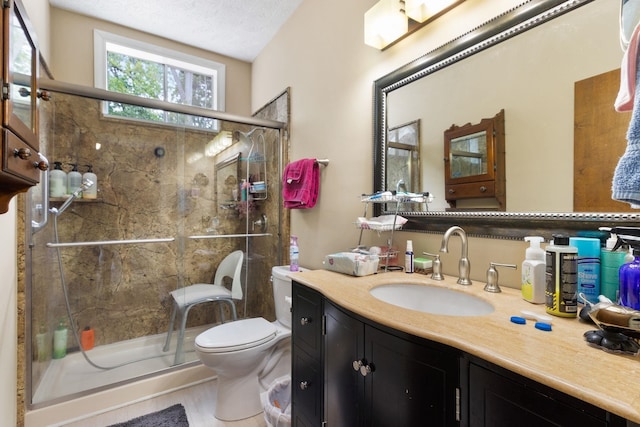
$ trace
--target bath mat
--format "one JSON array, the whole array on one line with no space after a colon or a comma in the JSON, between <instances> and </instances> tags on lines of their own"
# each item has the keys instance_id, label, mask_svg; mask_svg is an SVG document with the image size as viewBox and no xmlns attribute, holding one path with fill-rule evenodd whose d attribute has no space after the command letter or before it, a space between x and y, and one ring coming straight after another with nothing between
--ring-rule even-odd
<instances>
[{"instance_id":1,"label":"bath mat","mask_svg":"<svg viewBox=\"0 0 640 427\"><path fill-rule=\"evenodd\" d=\"M189 425L184 407L180 404L177 404L160 411L138 417L122 423L114 424L108 427L188 427Z\"/></svg>"}]
</instances>

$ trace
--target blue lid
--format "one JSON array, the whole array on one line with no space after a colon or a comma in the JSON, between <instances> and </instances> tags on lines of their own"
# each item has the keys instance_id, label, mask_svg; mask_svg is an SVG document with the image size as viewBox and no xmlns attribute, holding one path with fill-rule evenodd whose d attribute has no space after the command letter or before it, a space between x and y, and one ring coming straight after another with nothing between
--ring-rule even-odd
<instances>
[{"instance_id":1,"label":"blue lid","mask_svg":"<svg viewBox=\"0 0 640 427\"><path fill-rule=\"evenodd\" d=\"M511 322L518 324L526 324L526 319L522 317L517 316L513 316L510 318Z\"/></svg>"},{"instance_id":2,"label":"blue lid","mask_svg":"<svg viewBox=\"0 0 640 427\"><path fill-rule=\"evenodd\" d=\"M551 325L547 323L546 323L539 322L535 323L535 328L544 331L552 331L552 327Z\"/></svg>"},{"instance_id":3,"label":"blue lid","mask_svg":"<svg viewBox=\"0 0 640 427\"><path fill-rule=\"evenodd\" d=\"M600 240L595 238L579 237L570 237L570 245L576 247L578 250L578 256L599 257L600 253Z\"/></svg>"}]
</instances>

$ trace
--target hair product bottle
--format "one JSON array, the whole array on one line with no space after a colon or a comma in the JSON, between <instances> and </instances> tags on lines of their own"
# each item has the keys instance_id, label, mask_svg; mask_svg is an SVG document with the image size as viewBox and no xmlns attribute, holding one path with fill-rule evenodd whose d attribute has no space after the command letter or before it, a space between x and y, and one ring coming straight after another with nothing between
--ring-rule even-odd
<instances>
[{"instance_id":1,"label":"hair product bottle","mask_svg":"<svg viewBox=\"0 0 640 427\"><path fill-rule=\"evenodd\" d=\"M618 239L616 235L612 235L606 242L606 247L601 249L600 257L601 263L601 284L600 294L608 298L613 302L617 301L619 286L619 272L620 268L625 262L625 258L627 254L625 247L615 248Z\"/></svg>"},{"instance_id":2,"label":"hair product bottle","mask_svg":"<svg viewBox=\"0 0 640 427\"><path fill-rule=\"evenodd\" d=\"M554 239L552 243L545 248L546 254L546 270L545 274L546 284L545 296L546 298L546 312L550 314L562 317L577 317L577 271L578 249L569 245L569 237L562 235L553 235Z\"/></svg>"},{"instance_id":3,"label":"hair product bottle","mask_svg":"<svg viewBox=\"0 0 640 427\"><path fill-rule=\"evenodd\" d=\"M594 304L598 303L598 298L600 294L600 239L583 237L570 237L570 245L578 248L578 259L577 263L578 273L578 293L584 295L590 302Z\"/></svg>"},{"instance_id":4,"label":"hair product bottle","mask_svg":"<svg viewBox=\"0 0 640 427\"><path fill-rule=\"evenodd\" d=\"M407 240L406 246L405 259L405 272L408 273L414 273L414 254L413 249L412 240Z\"/></svg>"},{"instance_id":5,"label":"hair product bottle","mask_svg":"<svg viewBox=\"0 0 640 427\"><path fill-rule=\"evenodd\" d=\"M530 246L525 250L525 259L522 264L522 271L521 275L522 279L522 283L521 291L523 299L529 302L537 304L541 304L545 303L545 251L540 247L540 243L544 242L544 238L539 236L528 236L523 239L529 242Z\"/></svg>"},{"instance_id":6,"label":"hair product bottle","mask_svg":"<svg viewBox=\"0 0 640 427\"><path fill-rule=\"evenodd\" d=\"M292 235L290 238L290 271L295 272L299 271L299 267L298 263L299 259L299 249L297 240L297 236Z\"/></svg>"}]
</instances>

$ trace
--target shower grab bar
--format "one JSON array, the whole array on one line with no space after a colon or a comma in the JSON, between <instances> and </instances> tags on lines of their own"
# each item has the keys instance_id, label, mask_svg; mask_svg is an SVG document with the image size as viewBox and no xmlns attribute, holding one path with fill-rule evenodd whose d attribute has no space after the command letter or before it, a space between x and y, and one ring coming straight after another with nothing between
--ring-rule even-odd
<instances>
[{"instance_id":1,"label":"shower grab bar","mask_svg":"<svg viewBox=\"0 0 640 427\"><path fill-rule=\"evenodd\" d=\"M118 245L135 244L158 243L171 242L175 241L175 238L159 238L155 239L148 239L126 240L93 241L81 242L57 243L47 243L46 246L51 248L66 247L96 246L107 245Z\"/></svg>"},{"instance_id":2,"label":"shower grab bar","mask_svg":"<svg viewBox=\"0 0 640 427\"><path fill-rule=\"evenodd\" d=\"M245 234L235 234L213 235L200 235L188 236L188 238L193 240L200 239L211 239L224 238L247 237L259 237L272 236L272 233L249 233Z\"/></svg>"}]
</instances>

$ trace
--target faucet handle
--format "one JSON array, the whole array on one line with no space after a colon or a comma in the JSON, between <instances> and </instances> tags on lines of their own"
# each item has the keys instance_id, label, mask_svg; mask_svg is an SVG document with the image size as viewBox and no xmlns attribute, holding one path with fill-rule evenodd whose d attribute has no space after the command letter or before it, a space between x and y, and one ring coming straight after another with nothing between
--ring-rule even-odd
<instances>
[{"instance_id":1,"label":"faucet handle","mask_svg":"<svg viewBox=\"0 0 640 427\"><path fill-rule=\"evenodd\" d=\"M424 252L422 254L430 257L433 258L433 266L431 278L433 280L443 280L444 278L442 274L442 265L440 259L440 254L435 254Z\"/></svg>"},{"instance_id":2,"label":"faucet handle","mask_svg":"<svg viewBox=\"0 0 640 427\"><path fill-rule=\"evenodd\" d=\"M498 293L502 292L497 281L499 277L498 272L495 267L499 266L500 267L507 267L517 269L517 266L514 264L506 264L500 263L490 262L490 266L487 272L487 282L483 290L487 292Z\"/></svg>"}]
</instances>

